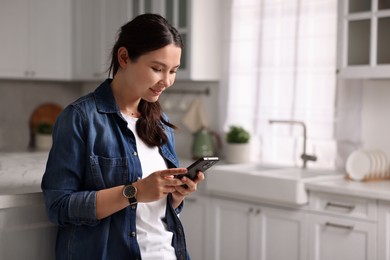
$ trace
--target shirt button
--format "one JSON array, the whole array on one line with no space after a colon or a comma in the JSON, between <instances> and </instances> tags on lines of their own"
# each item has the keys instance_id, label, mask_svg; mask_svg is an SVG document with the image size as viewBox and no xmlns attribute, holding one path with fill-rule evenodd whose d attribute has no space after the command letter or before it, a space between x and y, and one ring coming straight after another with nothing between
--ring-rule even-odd
<instances>
[{"instance_id":1,"label":"shirt button","mask_svg":"<svg viewBox=\"0 0 390 260\"><path fill-rule=\"evenodd\" d=\"M131 232L130 235L131 237L135 237L136 235L136 233L135 232Z\"/></svg>"},{"instance_id":2,"label":"shirt button","mask_svg":"<svg viewBox=\"0 0 390 260\"><path fill-rule=\"evenodd\" d=\"M137 156L138 155L136 151L134 151L133 154L133 156Z\"/></svg>"}]
</instances>

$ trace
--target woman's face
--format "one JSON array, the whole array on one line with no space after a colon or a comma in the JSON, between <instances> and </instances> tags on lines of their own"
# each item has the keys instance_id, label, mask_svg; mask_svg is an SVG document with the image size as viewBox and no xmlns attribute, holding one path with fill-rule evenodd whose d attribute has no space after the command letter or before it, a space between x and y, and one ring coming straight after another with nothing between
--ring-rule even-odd
<instances>
[{"instance_id":1,"label":"woman's face","mask_svg":"<svg viewBox=\"0 0 390 260\"><path fill-rule=\"evenodd\" d=\"M134 62L129 61L124 71L125 75L126 87L131 89L132 94L149 102L156 102L163 91L174 83L176 72L180 64L181 48L171 44L162 48L145 54L141 56Z\"/></svg>"}]
</instances>

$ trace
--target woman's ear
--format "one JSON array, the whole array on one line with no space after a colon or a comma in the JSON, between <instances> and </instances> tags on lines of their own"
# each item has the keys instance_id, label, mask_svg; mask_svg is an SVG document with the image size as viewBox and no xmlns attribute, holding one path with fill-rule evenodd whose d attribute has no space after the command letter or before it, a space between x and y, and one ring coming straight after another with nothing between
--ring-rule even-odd
<instances>
[{"instance_id":1,"label":"woman's ear","mask_svg":"<svg viewBox=\"0 0 390 260\"><path fill-rule=\"evenodd\" d=\"M118 62L121 68L126 68L129 62L128 52L126 48L124 47L120 47L118 50L117 57L118 55Z\"/></svg>"}]
</instances>

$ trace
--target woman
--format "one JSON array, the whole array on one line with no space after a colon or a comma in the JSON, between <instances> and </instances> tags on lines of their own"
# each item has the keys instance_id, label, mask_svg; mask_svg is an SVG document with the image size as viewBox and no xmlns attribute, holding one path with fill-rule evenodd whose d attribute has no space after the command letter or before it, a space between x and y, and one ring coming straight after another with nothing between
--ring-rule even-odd
<instances>
[{"instance_id":1,"label":"woman","mask_svg":"<svg viewBox=\"0 0 390 260\"><path fill-rule=\"evenodd\" d=\"M56 247L56 259L189 259L186 249L183 228L177 215L181 211L185 197L196 190L198 183L205 178L201 171L194 182L188 178L174 178L174 175L186 173L186 168L177 168L178 160L174 148L174 127L161 110L158 99L162 92L172 85L179 65L183 45L179 33L160 15L146 14L137 17L122 27L117 41L113 48L110 70L114 79L107 79L92 93L80 98L65 109L58 117L53 134L53 142L42 183L49 219L59 225Z\"/></svg>"}]
</instances>

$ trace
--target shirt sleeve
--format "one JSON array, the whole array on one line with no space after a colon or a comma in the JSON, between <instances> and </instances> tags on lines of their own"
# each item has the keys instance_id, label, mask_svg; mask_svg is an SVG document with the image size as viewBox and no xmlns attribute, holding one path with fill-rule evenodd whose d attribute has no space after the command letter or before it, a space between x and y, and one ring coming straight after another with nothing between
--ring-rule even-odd
<instances>
[{"instance_id":1,"label":"shirt sleeve","mask_svg":"<svg viewBox=\"0 0 390 260\"><path fill-rule=\"evenodd\" d=\"M93 190L89 191L84 187L84 182L88 158L86 151L86 130L85 132L86 121L81 111L77 110L75 106L68 106L59 116L55 124L53 131L53 145L50 151L44 175L42 181L41 186L45 199L46 209L50 220L55 223L61 226L72 225L97 225L99 222L96 218L96 191Z\"/></svg>"}]
</instances>

